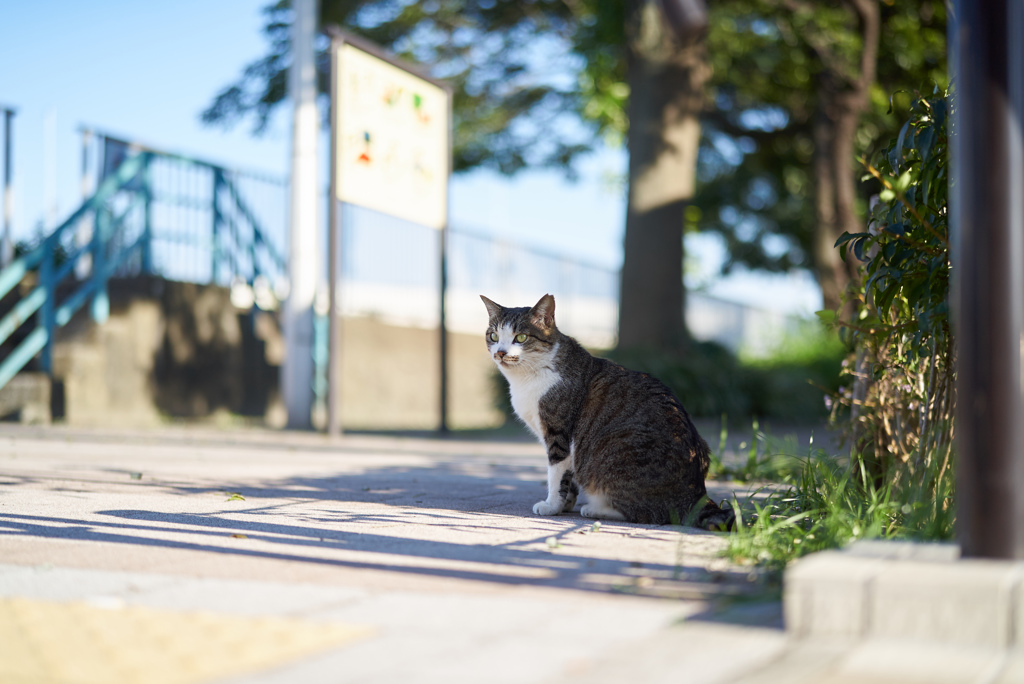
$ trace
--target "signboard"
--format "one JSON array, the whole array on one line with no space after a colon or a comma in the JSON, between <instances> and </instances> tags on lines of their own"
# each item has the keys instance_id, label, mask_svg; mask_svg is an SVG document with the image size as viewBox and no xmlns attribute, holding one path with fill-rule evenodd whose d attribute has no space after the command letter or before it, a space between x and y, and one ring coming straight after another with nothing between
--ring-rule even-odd
<instances>
[{"instance_id":1,"label":"signboard","mask_svg":"<svg viewBox=\"0 0 1024 684\"><path fill-rule=\"evenodd\" d=\"M340 234L342 230L338 208L341 202L351 203L439 230L440 276L439 291L440 373L439 432L447 433L447 339L446 320L448 180L451 168L450 90L440 82L417 74L417 69L383 52L379 47L334 27L327 27L331 38L331 182L328 225L328 263L329 299L327 365L326 371L328 434L340 435L340 334L337 302L340 284Z\"/></svg>"},{"instance_id":2,"label":"signboard","mask_svg":"<svg viewBox=\"0 0 1024 684\"><path fill-rule=\"evenodd\" d=\"M337 199L442 230L447 222L447 193L449 170L449 115L448 92L437 85L347 42L338 46L336 82L337 94L334 125L336 129L336 185Z\"/></svg>"}]
</instances>

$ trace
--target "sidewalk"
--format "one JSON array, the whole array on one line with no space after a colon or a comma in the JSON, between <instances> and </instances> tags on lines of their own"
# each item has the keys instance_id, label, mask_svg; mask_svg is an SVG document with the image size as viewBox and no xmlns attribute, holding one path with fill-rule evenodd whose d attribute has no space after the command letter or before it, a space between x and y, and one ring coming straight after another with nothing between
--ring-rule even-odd
<instances>
[{"instance_id":1,"label":"sidewalk","mask_svg":"<svg viewBox=\"0 0 1024 684\"><path fill-rule=\"evenodd\" d=\"M319 435L168 428L157 432L106 432L6 427L0 433L0 681L460 682L669 681L728 682L778 656L784 648L779 602L763 600L764 588L755 576L717 556L725 540L709 532L585 520L576 514L544 519L530 514L533 503L544 496L544 457L538 445L353 436L332 443ZM731 490L718 486L710 493L725 499Z\"/></svg>"}]
</instances>

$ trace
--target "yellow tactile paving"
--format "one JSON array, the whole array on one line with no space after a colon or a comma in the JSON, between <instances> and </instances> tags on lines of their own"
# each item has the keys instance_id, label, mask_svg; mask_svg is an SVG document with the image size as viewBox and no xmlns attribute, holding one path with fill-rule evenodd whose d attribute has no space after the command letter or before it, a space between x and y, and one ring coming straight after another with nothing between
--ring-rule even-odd
<instances>
[{"instance_id":1,"label":"yellow tactile paving","mask_svg":"<svg viewBox=\"0 0 1024 684\"><path fill-rule=\"evenodd\" d=\"M177 612L133 606L107 608L87 603L61 603L18 598L0 599L0 684L191 684L261 670L340 645L368 634L369 630L360 627L282 618L243 618L196 612Z\"/></svg>"}]
</instances>

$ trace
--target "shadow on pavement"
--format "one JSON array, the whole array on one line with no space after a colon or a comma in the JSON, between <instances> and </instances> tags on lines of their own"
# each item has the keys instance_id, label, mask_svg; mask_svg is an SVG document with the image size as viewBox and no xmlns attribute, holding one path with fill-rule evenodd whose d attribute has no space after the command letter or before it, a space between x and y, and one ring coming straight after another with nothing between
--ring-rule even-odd
<instances>
[{"instance_id":1,"label":"shadow on pavement","mask_svg":"<svg viewBox=\"0 0 1024 684\"><path fill-rule=\"evenodd\" d=\"M684 536L672 528L604 522L600 533L593 532L593 521L573 513L553 518L533 518L530 507L545 495L543 466L489 462L479 458L440 459L426 467L388 466L351 473L338 473L263 481L236 481L197 485L155 480L134 484L155 494L187 497L237 491L245 498L215 513L173 513L135 508L110 508L82 514L81 518L0 513L0 534L186 550L362 570L383 571L462 580L705 601L711 604L703 616L710 619L720 612L713 606L759 596L764 590L759 577L737 569L710 571L699 563L647 563L615 559L614 550L591 554L577 535L600 534L664 539L678 533L680 549ZM78 484L64 475L51 491L111 480L83 475ZM6 475L3 483L8 486L50 479ZM529 518L529 537L524 540L522 518ZM712 534L688 528L686 537ZM490 543L512 536L515 542Z\"/></svg>"}]
</instances>

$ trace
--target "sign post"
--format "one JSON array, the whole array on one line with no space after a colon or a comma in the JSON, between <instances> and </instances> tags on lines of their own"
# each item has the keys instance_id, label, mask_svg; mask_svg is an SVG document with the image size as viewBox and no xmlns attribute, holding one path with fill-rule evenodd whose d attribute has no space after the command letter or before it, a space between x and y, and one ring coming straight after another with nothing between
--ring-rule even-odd
<instances>
[{"instance_id":1,"label":"sign post","mask_svg":"<svg viewBox=\"0 0 1024 684\"><path fill-rule=\"evenodd\" d=\"M447 342L445 314L447 232L448 228L448 182L451 170L451 87L424 74L367 41L331 26L331 150L328 266L329 276L328 434L340 435L340 341L338 295L340 280L338 203L347 202L440 230L441 261L440 306L440 431L447 432Z\"/></svg>"}]
</instances>

